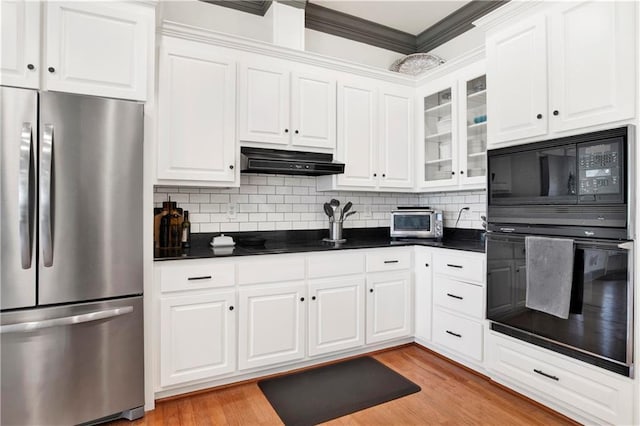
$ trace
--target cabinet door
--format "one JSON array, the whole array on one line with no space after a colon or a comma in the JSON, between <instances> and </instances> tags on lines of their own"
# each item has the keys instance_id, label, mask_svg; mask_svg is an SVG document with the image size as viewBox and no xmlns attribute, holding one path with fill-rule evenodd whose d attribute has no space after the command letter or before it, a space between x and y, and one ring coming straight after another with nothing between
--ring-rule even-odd
<instances>
[{"instance_id":1,"label":"cabinet door","mask_svg":"<svg viewBox=\"0 0 640 426\"><path fill-rule=\"evenodd\" d=\"M330 281L313 283L310 284L309 329L309 355L313 356L357 347L364 345L364 294L365 282L364 278L349 279L335 278Z\"/></svg>"},{"instance_id":2,"label":"cabinet door","mask_svg":"<svg viewBox=\"0 0 640 426\"><path fill-rule=\"evenodd\" d=\"M336 83L334 79L296 73L292 75L291 117L292 145L297 146L334 149L336 144Z\"/></svg>"},{"instance_id":3,"label":"cabinet door","mask_svg":"<svg viewBox=\"0 0 640 426\"><path fill-rule=\"evenodd\" d=\"M103 2L46 2L46 60L43 66L44 83L47 90L68 92L127 99L146 100L147 67L148 59L152 55L150 51L155 23L153 10L142 6Z\"/></svg>"},{"instance_id":4,"label":"cabinet door","mask_svg":"<svg viewBox=\"0 0 640 426\"><path fill-rule=\"evenodd\" d=\"M0 4L1 27L2 31L0 57L0 84L28 88L39 88L40 56L40 3L26 0L3 0Z\"/></svg>"},{"instance_id":5,"label":"cabinet door","mask_svg":"<svg viewBox=\"0 0 640 426\"><path fill-rule=\"evenodd\" d=\"M235 289L202 294L160 298L161 319L160 330L160 354L161 386L173 385L200 379L205 379L233 372L236 365L236 332Z\"/></svg>"},{"instance_id":6,"label":"cabinet door","mask_svg":"<svg viewBox=\"0 0 640 426\"><path fill-rule=\"evenodd\" d=\"M384 88L380 93L379 148L378 173L382 173L379 182L380 187L391 188L413 188L413 147L414 143L413 136L413 95L412 90L406 90L390 88Z\"/></svg>"},{"instance_id":7,"label":"cabinet door","mask_svg":"<svg viewBox=\"0 0 640 426\"><path fill-rule=\"evenodd\" d=\"M458 182L457 166L458 154L458 112L456 107L457 87L455 80L447 80L435 82L424 90L420 96L423 113L423 132L424 138L421 142L422 160L420 176L422 176L421 187L428 187L456 186Z\"/></svg>"},{"instance_id":8,"label":"cabinet door","mask_svg":"<svg viewBox=\"0 0 640 426\"><path fill-rule=\"evenodd\" d=\"M236 147L234 135L235 111L235 79L236 65L234 61L228 58L218 56L206 46L191 42L167 39L163 41L160 56L158 102L159 115L158 122L158 179L201 181L204 185L219 182L227 186L236 180L237 172L235 167Z\"/></svg>"},{"instance_id":9,"label":"cabinet door","mask_svg":"<svg viewBox=\"0 0 640 426\"><path fill-rule=\"evenodd\" d=\"M553 41L550 46L551 73L550 112L551 130L562 131L633 118L636 81L635 65L637 36L634 29L635 10L636 2L612 2L590 1L584 2L563 4L551 14L550 37Z\"/></svg>"},{"instance_id":10,"label":"cabinet door","mask_svg":"<svg viewBox=\"0 0 640 426\"><path fill-rule=\"evenodd\" d=\"M548 107L547 100L547 61L546 16L540 15L487 37L487 85L490 89L487 108L489 145L524 138L547 134Z\"/></svg>"},{"instance_id":11,"label":"cabinet door","mask_svg":"<svg viewBox=\"0 0 640 426\"><path fill-rule=\"evenodd\" d=\"M433 280L431 251L423 247L416 247L415 262L415 301L414 305L415 313L415 338L428 341L431 340L432 306L432 286Z\"/></svg>"},{"instance_id":12,"label":"cabinet door","mask_svg":"<svg viewBox=\"0 0 640 426\"><path fill-rule=\"evenodd\" d=\"M305 342L306 294L306 286L304 282L295 282L284 286L267 286L252 288L241 288L239 294L240 317L239 322L239 366L241 370L270 365L305 358Z\"/></svg>"},{"instance_id":13,"label":"cabinet door","mask_svg":"<svg viewBox=\"0 0 640 426\"><path fill-rule=\"evenodd\" d=\"M239 75L239 97L240 108L239 131L240 141L267 143L282 145L289 144L291 129L290 130L289 105L290 92L289 83L289 72L276 66L272 67L265 65L241 64Z\"/></svg>"},{"instance_id":14,"label":"cabinet door","mask_svg":"<svg viewBox=\"0 0 640 426\"><path fill-rule=\"evenodd\" d=\"M338 87L338 124L337 159L345 163L345 170L344 174L337 175L338 186L376 187L378 181L376 140L377 108L377 96L376 89L371 85L362 84L340 83Z\"/></svg>"},{"instance_id":15,"label":"cabinet door","mask_svg":"<svg viewBox=\"0 0 640 426\"><path fill-rule=\"evenodd\" d=\"M460 105L459 150L459 165L458 169L460 185L468 185L473 184L486 185L487 107L486 101L487 95L486 78L482 64L478 64L461 78L459 82Z\"/></svg>"},{"instance_id":16,"label":"cabinet door","mask_svg":"<svg viewBox=\"0 0 640 426\"><path fill-rule=\"evenodd\" d=\"M410 335L412 314L411 301L412 302L410 272L402 272L398 273L386 273L367 276L366 337L366 343L370 344Z\"/></svg>"}]
</instances>

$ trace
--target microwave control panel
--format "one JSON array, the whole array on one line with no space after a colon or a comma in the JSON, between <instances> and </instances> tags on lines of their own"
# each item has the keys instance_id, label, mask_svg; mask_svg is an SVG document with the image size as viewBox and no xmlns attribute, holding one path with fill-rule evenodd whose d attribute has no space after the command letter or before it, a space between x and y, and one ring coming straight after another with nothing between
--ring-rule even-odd
<instances>
[{"instance_id":1,"label":"microwave control panel","mask_svg":"<svg viewBox=\"0 0 640 426\"><path fill-rule=\"evenodd\" d=\"M593 196L601 194L620 194L622 190L623 179L622 174L623 170L622 163L623 160L622 145L620 141L613 141L594 144L578 144L578 170L579 196Z\"/></svg>"}]
</instances>

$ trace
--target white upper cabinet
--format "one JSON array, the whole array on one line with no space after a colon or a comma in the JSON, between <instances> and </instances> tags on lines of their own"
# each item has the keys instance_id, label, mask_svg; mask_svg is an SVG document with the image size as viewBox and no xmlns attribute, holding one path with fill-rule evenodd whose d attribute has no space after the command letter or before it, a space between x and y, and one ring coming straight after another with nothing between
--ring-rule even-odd
<instances>
[{"instance_id":1,"label":"white upper cabinet","mask_svg":"<svg viewBox=\"0 0 640 426\"><path fill-rule=\"evenodd\" d=\"M634 117L634 98L636 80L635 63L636 44L637 36L634 30L634 6L636 2L611 2L593 1L591 2L562 4L550 16L551 63L550 94L550 103L552 130L560 132L589 126L595 124L616 121Z\"/></svg>"},{"instance_id":2,"label":"white upper cabinet","mask_svg":"<svg viewBox=\"0 0 640 426\"><path fill-rule=\"evenodd\" d=\"M387 188L412 188L414 182L413 151L413 89L397 88L386 86L380 90L379 100L380 112L379 129L378 170L379 186Z\"/></svg>"},{"instance_id":3,"label":"white upper cabinet","mask_svg":"<svg viewBox=\"0 0 640 426\"><path fill-rule=\"evenodd\" d=\"M497 28L487 35L488 85L490 89L488 100L488 133L490 146L499 146L513 141L565 136L571 131L612 123L633 118L635 111L636 67L635 2L591 2L561 2L542 12L504 28Z\"/></svg>"},{"instance_id":4,"label":"white upper cabinet","mask_svg":"<svg viewBox=\"0 0 640 426\"><path fill-rule=\"evenodd\" d=\"M418 163L419 188L423 190L462 189L479 189L485 186L486 167L487 113L486 99L491 86L487 89L484 61L479 61L426 84L420 90L418 97L419 116L421 121Z\"/></svg>"},{"instance_id":5,"label":"white upper cabinet","mask_svg":"<svg viewBox=\"0 0 640 426\"><path fill-rule=\"evenodd\" d=\"M2 1L2 84L56 91L145 101L147 92L147 76L149 60L153 57L154 29L155 22L153 6L131 2L54 2ZM40 47L40 15L42 11L46 32L42 38L43 43Z\"/></svg>"},{"instance_id":6,"label":"white upper cabinet","mask_svg":"<svg viewBox=\"0 0 640 426\"><path fill-rule=\"evenodd\" d=\"M338 82L337 110L338 120L336 160L345 162L345 173L333 176L318 177L318 190L338 189L359 190L392 190L400 188L412 189L414 181L413 170L413 137L414 133L413 120L413 89L364 79Z\"/></svg>"},{"instance_id":7,"label":"white upper cabinet","mask_svg":"<svg viewBox=\"0 0 640 426\"><path fill-rule=\"evenodd\" d=\"M15 86L27 88L39 88L40 52L40 2L21 0L3 0L0 4L1 28L2 34L0 38L0 83L4 85Z\"/></svg>"},{"instance_id":8,"label":"white upper cabinet","mask_svg":"<svg viewBox=\"0 0 640 426\"><path fill-rule=\"evenodd\" d=\"M290 94L289 79L289 72L283 68L271 67L267 68L260 65L247 65L243 64L240 66L239 81L240 112L239 122L240 141L257 142L285 145L289 144L289 98Z\"/></svg>"},{"instance_id":9,"label":"white upper cabinet","mask_svg":"<svg viewBox=\"0 0 640 426\"><path fill-rule=\"evenodd\" d=\"M259 64L248 63L240 65L239 93L240 99L239 138L242 144L275 144L280 148L295 147L305 147L335 149L335 80L310 73L290 73L293 63L285 64L267 64L261 60Z\"/></svg>"},{"instance_id":10,"label":"white upper cabinet","mask_svg":"<svg viewBox=\"0 0 640 426\"><path fill-rule=\"evenodd\" d=\"M336 142L336 83L334 79L301 73L293 73L291 79L291 120L293 132L291 137L293 146L334 149Z\"/></svg>"},{"instance_id":11,"label":"white upper cabinet","mask_svg":"<svg viewBox=\"0 0 640 426\"><path fill-rule=\"evenodd\" d=\"M158 161L157 180L177 180L187 184L195 184L209 186L237 186L239 173L236 164L237 151L235 140L235 99L236 61L219 53L212 47L195 42L165 37L162 41L160 56L158 100Z\"/></svg>"},{"instance_id":12,"label":"white upper cabinet","mask_svg":"<svg viewBox=\"0 0 640 426\"><path fill-rule=\"evenodd\" d=\"M377 121L377 90L373 85L357 84L342 84L338 85L338 134L337 159L345 163L345 173L336 176L338 186L346 186L375 187L377 180L377 174L375 170L377 163L377 131L376 127Z\"/></svg>"},{"instance_id":13,"label":"white upper cabinet","mask_svg":"<svg viewBox=\"0 0 640 426\"><path fill-rule=\"evenodd\" d=\"M488 129L490 143L494 143L542 135L547 132L547 58L546 17L541 14L487 38L487 83L491 90L488 102L488 115L491 119Z\"/></svg>"}]
</instances>

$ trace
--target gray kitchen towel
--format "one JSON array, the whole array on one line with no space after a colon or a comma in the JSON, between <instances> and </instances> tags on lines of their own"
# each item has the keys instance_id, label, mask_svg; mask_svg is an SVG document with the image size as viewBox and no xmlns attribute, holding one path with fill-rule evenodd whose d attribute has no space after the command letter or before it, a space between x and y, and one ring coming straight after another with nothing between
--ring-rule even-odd
<instances>
[{"instance_id":1,"label":"gray kitchen towel","mask_svg":"<svg viewBox=\"0 0 640 426\"><path fill-rule=\"evenodd\" d=\"M564 319L568 318L570 306L574 258L574 240L566 239L526 236L525 240L526 254L526 307L553 315Z\"/></svg>"}]
</instances>

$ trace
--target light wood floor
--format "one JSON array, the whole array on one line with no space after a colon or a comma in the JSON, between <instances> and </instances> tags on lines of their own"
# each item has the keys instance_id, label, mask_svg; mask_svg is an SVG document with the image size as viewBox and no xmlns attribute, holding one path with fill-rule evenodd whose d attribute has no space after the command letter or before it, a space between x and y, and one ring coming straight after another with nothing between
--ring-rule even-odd
<instances>
[{"instance_id":1,"label":"light wood floor","mask_svg":"<svg viewBox=\"0 0 640 426\"><path fill-rule=\"evenodd\" d=\"M415 345L412 345L372 355L377 359L423 388L420 392L330 421L327 425L535 425L569 425L576 424L564 417L546 410L535 403L497 386L488 380ZM132 425L173 425L177 426L198 425L280 425L281 421L254 381L204 393L190 395L186 397L156 402L156 410L146 413L144 418L134 422L120 421L112 424L121 426Z\"/></svg>"}]
</instances>

